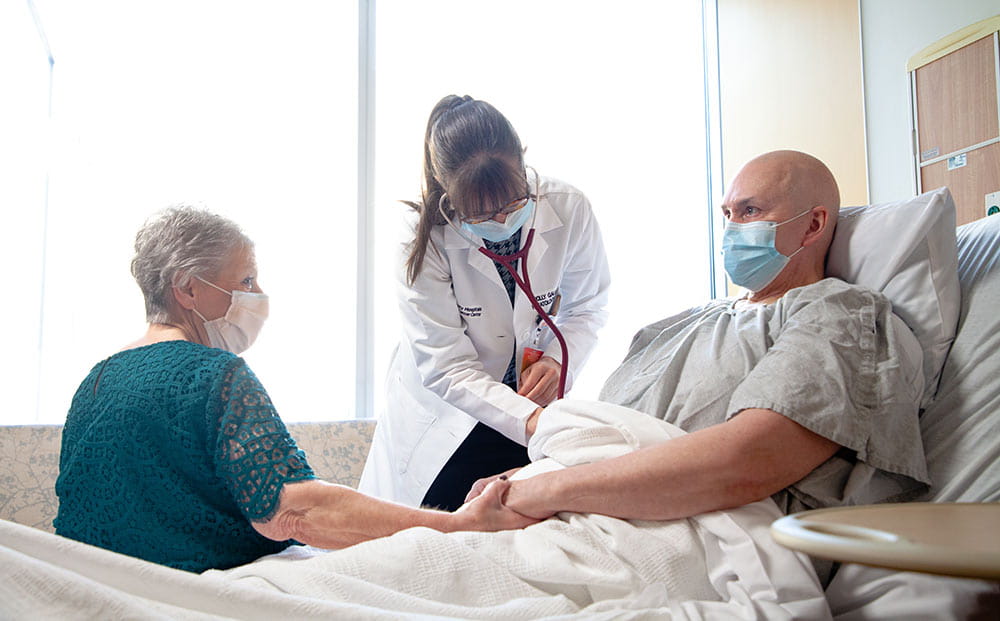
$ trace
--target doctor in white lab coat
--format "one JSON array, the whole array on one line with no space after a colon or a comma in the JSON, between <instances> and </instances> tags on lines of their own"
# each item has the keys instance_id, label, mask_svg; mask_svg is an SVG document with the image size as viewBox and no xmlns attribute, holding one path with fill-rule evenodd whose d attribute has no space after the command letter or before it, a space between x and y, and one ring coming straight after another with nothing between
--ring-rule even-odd
<instances>
[{"instance_id":1,"label":"doctor in white lab coat","mask_svg":"<svg viewBox=\"0 0 1000 621\"><path fill-rule=\"evenodd\" d=\"M604 325L610 276L600 231L586 197L572 185L540 176L524 164L521 143L507 119L488 103L467 97L447 96L438 103L429 119L425 141L423 201L411 204L419 215L414 240L406 248L400 271L399 302L403 320L403 337L394 355L387 380L387 405L378 422L359 490L409 505L429 505L452 511L460 505L475 480L527 464L525 425L530 416L556 398L562 355L558 342L502 265L479 252L480 245L504 256L520 250L533 223L535 233L526 261L534 297L547 312L558 306L554 319L568 346L567 391L596 343L598 329ZM539 360L522 369L525 347L543 352Z\"/></svg>"}]
</instances>

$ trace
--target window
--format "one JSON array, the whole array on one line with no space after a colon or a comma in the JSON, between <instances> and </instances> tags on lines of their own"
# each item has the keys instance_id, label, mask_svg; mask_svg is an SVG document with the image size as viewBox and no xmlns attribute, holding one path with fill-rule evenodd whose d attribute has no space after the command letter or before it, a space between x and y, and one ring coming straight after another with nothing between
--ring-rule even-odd
<instances>
[{"instance_id":1,"label":"window","mask_svg":"<svg viewBox=\"0 0 1000 621\"><path fill-rule=\"evenodd\" d=\"M376 413L381 403L383 378L399 333L394 291L396 248L407 232L399 224L406 208L397 201L419 197L423 140L428 114L440 97L452 93L490 101L512 122L526 148L526 161L544 175L560 178L578 187L589 197L602 230L612 273L608 324L600 334L599 344L570 394L577 398L596 398L603 381L623 358L634 332L644 325L705 299L709 292L707 204L705 112L701 3L607 2L569 0L474 2L459 0L380 0L377 6L377 125L375 213L376 247Z\"/></svg>"},{"instance_id":2,"label":"window","mask_svg":"<svg viewBox=\"0 0 1000 621\"><path fill-rule=\"evenodd\" d=\"M0 211L3 215L3 223L0 227L0 261L6 270L4 302L0 307L0 319L5 327L5 355L0 357L0 386L4 387L5 398L4 413L0 415L0 423L34 422L36 413L38 389L40 321L39 301L42 295L45 215L45 164L49 132L48 114L50 64L45 42L38 36L27 3L0 3L0 88L5 95L0 98Z\"/></svg>"},{"instance_id":3,"label":"window","mask_svg":"<svg viewBox=\"0 0 1000 621\"><path fill-rule=\"evenodd\" d=\"M705 297L709 290L705 116L700 3L537 1L382 0L378 2L183 0L162 2L35 0L0 8L0 77L9 96L0 101L0 160L11 181L0 185L7 234L0 247L10 289L1 314L9 336L2 370L8 399L0 423L62 422L76 385L93 365L144 331L142 299L128 271L133 233L154 210L175 202L199 202L238 221L256 241L263 288L271 295L271 317L258 342L245 354L286 420L337 419L378 413L388 361L399 336L393 282L398 245L407 238L402 200L419 194L422 141L427 115L438 98L452 92L489 100L510 118L528 149L527 160L543 174L563 178L588 194L602 228L612 269L611 320L571 396L591 399L625 352L635 329ZM374 119L359 125L359 101L372 93L358 88L360 65L362 81L374 79ZM359 236L359 177L375 189ZM358 302L368 294L374 302L359 321L375 338L358 340ZM358 262L358 239L371 240L371 267ZM358 341L371 348L361 358L373 361L371 370L356 365ZM373 164L359 159L359 140L375 148ZM370 35L375 63L363 54Z\"/></svg>"},{"instance_id":4,"label":"window","mask_svg":"<svg viewBox=\"0 0 1000 621\"><path fill-rule=\"evenodd\" d=\"M239 222L256 242L262 285L272 298L271 317L258 342L245 356L288 419L353 417L355 292L356 280L356 161L357 7L354 3L301 0L293 3L181 0L162 2L36 0L39 16L54 57L51 120L21 138L21 147L51 140L42 176L49 175L44 237L35 221L46 212L44 189L25 202L33 234L9 235L5 265L27 265L25 305L4 304L6 326L37 325L8 357L7 378L23 378L22 361L39 354L37 388L23 389L16 412L4 412L3 422L61 422L78 383L95 363L141 335L145 328L141 295L128 270L135 232L149 214L173 202L198 202ZM30 19L3 27L39 39ZM40 62L23 68L33 81L41 74L47 87L46 65ZM45 98L34 94L30 105L45 113ZM44 60L41 50L19 56ZM44 272L43 289L31 291ZM15 115L4 105L4 119Z\"/></svg>"}]
</instances>

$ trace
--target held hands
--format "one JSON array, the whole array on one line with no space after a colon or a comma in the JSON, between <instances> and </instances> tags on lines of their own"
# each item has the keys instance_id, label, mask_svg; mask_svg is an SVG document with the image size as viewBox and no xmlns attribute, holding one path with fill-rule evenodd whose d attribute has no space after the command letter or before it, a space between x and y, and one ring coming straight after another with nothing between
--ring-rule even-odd
<instances>
[{"instance_id":1,"label":"held hands","mask_svg":"<svg viewBox=\"0 0 1000 621\"><path fill-rule=\"evenodd\" d=\"M479 479L473 484L463 503L469 503L483 492L489 484L495 481L508 479L514 475L521 468L513 468L503 473ZM510 481L506 481L506 488L510 487Z\"/></svg>"},{"instance_id":2,"label":"held hands","mask_svg":"<svg viewBox=\"0 0 1000 621\"><path fill-rule=\"evenodd\" d=\"M495 490L500 493L499 499L505 510L514 513L522 518L533 522L547 519L557 512L544 505L544 500L547 496L543 483L539 484L545 475L541 475L516 481L508 479L521 468L514 468L502 474L480 479L473 485L468 494L461 510ZM532 501L543 500L541 504Z\"/></svg>"},{"instance_id":3,"label":"held hands","mask_svg":"<svg viewBox=\"0 0 1000 621\"><path fill-rule=\"evenodd\" d=\"M465 499L462 507L455 513L478 511L469 530L503 530L523 527L550 517L555 512L543 509L531 509L530 503L518 502L524 505L525 514L511 508L511 504L507 503L509 495L514 489L514 482L509 479L521 468L512 468L504 473L480 479L473 484ZM537 428L538 420L545 409L538 407L526 421L526 434L529 440ZM529 481L518 481L518 492L524 492L523 486ZM524 493L518 493L517 498L523 497ZM527 499L532 496L528 492ZM534 515L528 515L529 510Z\"/></svg>"},{"instance_id":4,"label":"held hands","mask_svg":"<svg viewBox=\"0 0 1000 621\"><path fill-rule=\"evenodd\" d=\"M543 407L555 400L558 394L558 388L561 366L559 362L548 356L543 356L536 362L525 368L521 374L518 394L526 397Z\"/></svg>"},{"instance_id":5,"label":"held hands","mask_svg":"<svg viewBox=\"0 0 1000 621\"><path fill-rule=\"evenodd\" d=\"M492 478L489 482L482 486L475 496L471 490L464 504L452 514L461 521L460 530L495 531L518 529L526 527L539 521L538 519L522 515L504 505L503 500L510 488L511 482L504 474ZM476 482L477 486L483 480Z\"/></svg>"}]
</instances>

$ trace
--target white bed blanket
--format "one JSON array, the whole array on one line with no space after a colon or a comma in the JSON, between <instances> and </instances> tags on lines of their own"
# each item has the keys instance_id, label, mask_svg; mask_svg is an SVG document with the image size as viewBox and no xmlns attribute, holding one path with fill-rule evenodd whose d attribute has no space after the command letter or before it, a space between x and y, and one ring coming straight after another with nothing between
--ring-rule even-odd
<instances>
[{"instance_id":1,"label":"white bed blanket","mask_svg":"<svg viewBox=\"0 0 1000 621\"><path fill-rule=\"evenodd\" d=\"M13 523L0 522L0 618L114 618L238 619L305 618L396 619L400 618L527 619L573 617L593 619L822 619L831 615L809 560L775 544L768 533L769 524L781 514L769 499L739 509L665 522L628 521L597 515L567 513L517 532L443 534L421 527L331 553L298 547L232 570L192 574L123 556ZM684 433L671 425L629 409L596 402L562 401L549 407L529 448L535 462L523 474L616 456Z\"/></svg>"}]
</instances>

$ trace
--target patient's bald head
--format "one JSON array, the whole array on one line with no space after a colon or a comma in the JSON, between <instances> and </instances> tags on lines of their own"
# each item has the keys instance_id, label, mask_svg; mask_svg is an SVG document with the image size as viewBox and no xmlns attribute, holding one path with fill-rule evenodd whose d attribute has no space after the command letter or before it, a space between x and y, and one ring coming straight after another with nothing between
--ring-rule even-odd
<instances>
[{"instance_id":1,"label":"patient's bald head","mask_svg":"<svg viewBox=\"0 0 1000 621\"><path fill-rule=\"evenodd\" d=\"M723 214L732 222L743 223L766 221L783 224L776 229L775 248L782 254L793 259L786 269L760 293L767 294L750 296L772 299L791 288L812 283L824 277L826 255L832 241L840 204L839 189L833 175L825 164L815 157L798 151L781 150L763 154L749 161L733 179L722 205Z\"/></svg>"},{"instance_id":2,"label":"patient's bald head","mask_svg":"<svg viewBox=\"0 0 1000 621\"><path fill-rule=\"evenodd\" d=\"M781 198L782 203L793 211L789 216L796 215L809 207L824 206L830 211L831 224L835 224L840 205L839 189L833 174L823 162L813 156L802 152L790 150L780 150L763 154L749 161L740 172L738 177L753 177L759 186L769 187L774 195ZM828 236L832 238L833 226L828 226Z\"/></svg>"}]
</instances>

